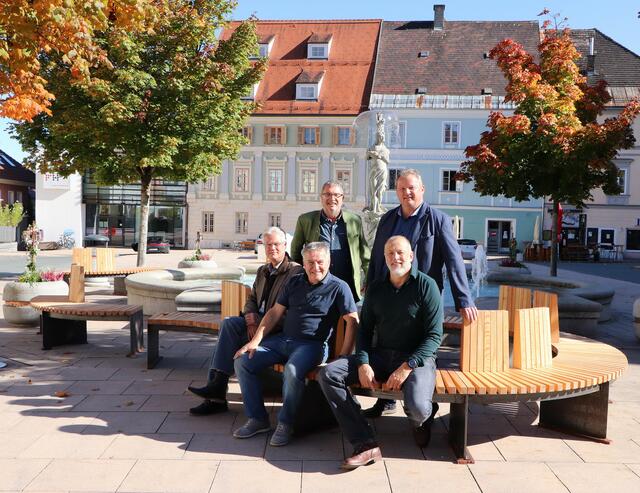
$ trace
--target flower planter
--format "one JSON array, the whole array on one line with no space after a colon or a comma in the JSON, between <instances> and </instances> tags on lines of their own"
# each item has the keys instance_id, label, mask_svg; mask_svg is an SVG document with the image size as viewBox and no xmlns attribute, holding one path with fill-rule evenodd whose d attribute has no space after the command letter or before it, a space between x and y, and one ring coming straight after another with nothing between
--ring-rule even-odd
<instances>
[{"instance_id":1,"label":"flower planter","mask_svg":"<svg viewBox=\"0 0 640 493\"><path fill-rule=\"evenodd\" d=\"M178 268L197 268L212 269L217 268L217 263L212 260L183 260L178 263Z\"/></svg>"},{"instance_id":2,"label":"flower planter","mask_svg":"<svg viewBox=\"0 0 640 493\"><path fill-rule=\"evenodd\" d=\"M67 295L69 291L68 286L65 281L54 281L52 282L37 282L32 284L21 282L10 282L6 284L3 290L3 312L5 320L10 324L21 326L35 326L39 324L40 312L27 305L19 306L10 306L5 302L28 302L34 297L42 295Z\"/></svg>"}]
</instances>

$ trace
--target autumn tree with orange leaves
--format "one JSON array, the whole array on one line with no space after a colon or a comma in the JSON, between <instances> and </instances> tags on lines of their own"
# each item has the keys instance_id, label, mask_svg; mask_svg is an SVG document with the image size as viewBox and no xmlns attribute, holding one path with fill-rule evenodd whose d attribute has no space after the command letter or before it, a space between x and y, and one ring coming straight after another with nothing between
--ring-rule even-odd
<instances>
[{"instance_id":1,"label":"autumn tree with orange leaves","mask_svg":"<svg viewBox=\"0 0 640 493\"><path fill-rule=\"evenodd\" d=\"M49 113L51 104L55 97L41 73L40 55L58 53L68 65L73 81L85 81L89 76L89 67L97 63L109 63L104 50L94 42L94 32L106 29L109 23L123 30L146 30L152 24L155 12L154 0L0 0L0 116L18 120L29 120L41 112Z\"/></svg>"},{"instance_id":2,"label":"autumn tree with orange leaves","mask_svg":"<svg viewBox=\"0 0 640 493\"><path fill-rule=\"evenodd\" d=\"M581 206L592 197L591 190L601 187L607 194L620 193L617 182L618 170L612 161L618 150L633 147L635 140L630 126L640 111L640 102L630 102L615 118L609 118L601 123L596 120L610 99L604 82L590 88L575 62L580 56L570 38L568 29L546 30L544 38L538 47L539 63L515 41L506 38L489 53L508 80L505 99L517 105L513 115L507 117L501 112L491 112L487 123L489 130L483 133L479 143L466 148L465 153L468 160L461 164L459 176L468 182L474 180L474 190L484 195L501 195L523 201L533 198L549 197L553 204L552 249L550 275L557 276L557 221L559 204L568 203Z\"/></svg>"}]
</instances>

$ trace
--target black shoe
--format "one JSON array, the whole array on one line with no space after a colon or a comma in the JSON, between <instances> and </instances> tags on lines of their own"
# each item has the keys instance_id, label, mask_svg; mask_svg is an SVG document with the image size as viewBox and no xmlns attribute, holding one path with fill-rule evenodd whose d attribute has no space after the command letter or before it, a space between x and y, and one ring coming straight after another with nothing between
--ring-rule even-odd
<instances>
[{"instance_id":1,"label":"black shoe","mask_svg":"<svg viewBox=\"0 0 640 493\"><path fill-rule=\"evenodd\" d=\"M381 416L386 415L393 414L396 409L396 401L392 400L382 399L378 399L372 407L362 411L363 416L367 418L377 418Z\"/></svg>"},{"instance_id":2,"label":"black shoe","mask_svg":"<svg viewBox=\"0 0 640 493\"><path fill-rule=\"evenodd\" d=\"M204 387L196 387L188 386L188 390L194 394L205 399L220 403L226 403L226 396L228 385L228 376L218 372L216 372L212 379L210 379Z\"/></svg>"},{"instance_id":3,"label":"black shoe","mask_svg":"<svg viewBox=\"0 0 640 493\"><path fill-rule=\"evenodd\" d=\"M432 412L429 418L420 426L413 429L414 440L419 447L423 448L428 446L431 438L431 429L437 412L439 408L438 403L434 402L432 405Z\"/></svg>"},{"instance_id":4,"label":"black shoe","mask_svg":"<svg viewBox=\"0 0 640 493\"><path fill-rule=\"evenodd\" d=\"M209 400L205 400L204 402L197 406L189 409L190 414L199 416L215 414L224 412L228 411L228 405L226 401L222 403Z\"/></svg>"}]
</instances>

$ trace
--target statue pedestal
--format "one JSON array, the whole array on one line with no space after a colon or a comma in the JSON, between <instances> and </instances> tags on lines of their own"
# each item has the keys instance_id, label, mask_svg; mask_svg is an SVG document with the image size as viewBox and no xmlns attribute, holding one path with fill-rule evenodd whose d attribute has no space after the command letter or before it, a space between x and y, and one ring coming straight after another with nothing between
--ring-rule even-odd
<instances>
[{"instance_id":1,"label":"statue pedestal","mask_svg":"<svg viewBox=\"0 0 640 493\"><path fill-rule=\"evenodd\" d=\"M375 212L367 208L364 208L363 212L365 236L370 247L372 248L380 218L384 215L385 211L379 212Z\"/></svg>"}]
</instances>

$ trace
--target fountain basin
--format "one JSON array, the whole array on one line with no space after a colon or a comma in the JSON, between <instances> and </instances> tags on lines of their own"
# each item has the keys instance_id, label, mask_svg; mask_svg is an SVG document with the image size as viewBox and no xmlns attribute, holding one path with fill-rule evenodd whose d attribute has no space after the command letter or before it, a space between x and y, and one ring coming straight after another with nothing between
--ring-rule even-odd
<instances>
[{"instance_id":1,"label":"fountain basin","mask_svg":"<svg viewBox=\"0 0 640 493\"><path fill-rule=\"evenodd\" d=\"M156 313L177 311L176 297L185 291L192 289L211 288L212 305L214 301L213 297L215 292L220 290L220 280L229 279L240 280L246 271L241 267L219 267L214 269L193 268L160 270L137 273L128 276L125 280L128 303L142 305L144 314L149 316Z\"/></svg>"}]
</instances>

